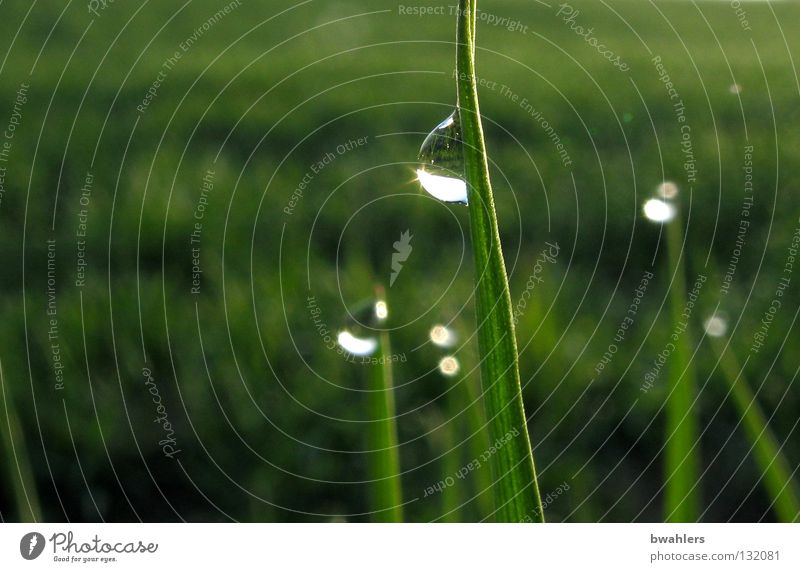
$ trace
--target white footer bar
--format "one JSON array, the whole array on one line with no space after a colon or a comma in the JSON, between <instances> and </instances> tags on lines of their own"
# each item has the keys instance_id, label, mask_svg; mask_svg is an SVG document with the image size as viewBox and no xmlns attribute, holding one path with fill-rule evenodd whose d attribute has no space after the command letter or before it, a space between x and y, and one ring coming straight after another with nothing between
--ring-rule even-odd
<instances>
[{"instance_id":1,"label":"white footer bar","mask_svg":"<svg viewBox=\"0 0 800 572\"><path fill-rule=\"evenodd\" d=\"M707 524L685 525L643 524L457 525L279 524L1 524L0 529L0 570L103 570L126 571L188 570L186 566L202 566L202 571L223 567L226 572L249 570L319 570L327 572L410 572L443 571L552 570L582 566L617 571L721 570L800 571L800 525L756 524Z\"/></svg>"}]
</instances>

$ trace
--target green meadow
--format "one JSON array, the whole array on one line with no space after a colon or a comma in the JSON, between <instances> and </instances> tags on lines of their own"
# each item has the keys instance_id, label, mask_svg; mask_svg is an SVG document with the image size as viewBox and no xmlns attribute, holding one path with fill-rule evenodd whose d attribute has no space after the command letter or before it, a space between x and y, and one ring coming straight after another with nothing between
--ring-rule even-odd
<instances>
[{"instance_id":1,"label":"green meadow","mask_svg":"<svg viewBox=\"0 0 800 572\"><path fill-rule=\"evenodd\" d=\"M476 333L468 206L437 202L416 181L417 153L426 134L455 109L455 16L449 4L404 5L389 1L203 2L112 2L92 14L85 4L2 2L0 30L0 358L2 366L0 513L2 520L105 521L368 521L392 498L374 467L393 472L376 436L375 371L391 363L403 518L408 521L493 520L491 458L499 447L485 436ZM744 3L745 23L728 2L632 1L554 3L482 0L477 25L477 78L495 200L514 311L522 391L547 521L660 521L665 518L666 406L677 367L693 371L698 437L686 450L698 463L696 490L701 521L783 520L765 467L775 456L752 444L767 424L790 475L800 466L797 317L800 310L800 174L797 2ZM335 340L343 328L370 335L360 312L375 301L376 287L385 289L389 350L364 358L345 354ZM684 233L678 241L683 272L670 263L665 226L648 221L641 208L664 180L676 183ZM431 343L429 331L446 323L458 340L447 350ZM671 291L679 281L686 289L687 315L674 320ZM725 336L710 340L703 325L716 312L727 325ZM448 355L458 359L457 375L443 376L437 364ZM669 349L677 328L689 351L679 359ZM410 248L397 270L392 259L406 231ZM737 374L753 395L731 392ZM760 420L746 417L748 401L764 413Z\"/></svg>"}]
</instances>

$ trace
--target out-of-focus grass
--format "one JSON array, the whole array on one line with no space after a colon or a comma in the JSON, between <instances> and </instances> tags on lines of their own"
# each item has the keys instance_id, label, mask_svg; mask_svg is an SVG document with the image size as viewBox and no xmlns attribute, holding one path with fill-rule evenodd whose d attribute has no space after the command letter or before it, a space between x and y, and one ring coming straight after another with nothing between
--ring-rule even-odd
<instances>
[{"instance_id":1,"label":"out-of-focus grass","mask_svg":"<svg viewBox=\"0 0 800 572\"><path fill-rule=\"evenodd\" d=\"M388 330L379 333L378 357L379 363L370 367L372 382L369 388L370 415L374 416L375 421L367 428L368 443L371 451L370 494L373 500L373 520L377 522L403 522L403 504L400 461L398 448L391 344ZM386 301L382 291L377 300Z\"/></svg>"},{"instance_id":2,"label":"out-of-focus grass","mask_svg":"<svg viewBox=\"0 0 800 572\"><path fill-rule=\"evenodd\" d=\"M368 513L368 491L358 483L368 474L366 456L339 452L359 448L364 436L350 419L364 419L363 403L312 373L346 386L364 371L325 348L306 310L305 296L316 295L329 328L342 325L345 301L363 298L376 279L388 280L392 242L409 227L418 242L391 294L395 315L423 318L393 334L393 347L410 358L396 367L397 422L405 486L413 499L442 474L424 434L441 388L428 374L437 357L415 349L434 322L450 319L466 341L475 329L469 302L472 268L461 241L467 209L449 209L424 198L413 182L413 164L422 135L453 106L452 16L403 19L392 1L305 4L236 41L254 25L291 5L283 1L248 5L216 25L170 73L144 116L135 111L165 58L220 6L195 0L160 34L174 7L150 2L110 46L138 5L117 2L77 41L88 24L85 6L70 6L28 75L63 5L36 3L5 62L0 83L0 121L5 123L20 82L32 85L9 163L0 215L1 338L8 385L24 429L40 426L47 453L30 443L29 455L46 520L63 520L56 489L72 520L98 518L75 468L75 453L64 422L63 397L68 405L77 451L96 500L106 519L179 519L164 497L188 520L262 517L283 520L324 520L331 514ZM563 250L517 323L522 387L537 452L543 495L574 475L572 491L547 506L548 519L660 520L661 471L652 454L662 445L661 419L652 420L667 396L665 383L640 396L640 381L669 334L661 309L668 281L658 272L627 340L603 373L594 372L657 245L658 234L639 220L640 196L663 179L682 176L682 160L674 112L642 43L663 57L687 105L702 173L690 201L687 247L694 257L710 255L724 265L738 222L743 112L760 165L754 174L760 193L729 303L745 312L732 346L742 356L770 298L770 270L782 266L800 200L790 190L800 185L797 90L771 11L784 23L800 19L797 3L750 3L754 42L743 36L727 3L657 2L661 15L642 2L614 1L619 17L596 2L573 2L586 22L632 65L622 77L543 5L497 0L485 9L529 25L531 34L514 33L479 22L478 76L503 84L540 110L571 150L576 188L541 127L501 91L481 87L481 102L513 303L521 296L544 241L557 239ZM747 365L762 370L780 355L758 396L778 439L791 435L800 399L793 390L780 400L797 367L794 338L777 354L792 319L788 310L777 317L765 346ZM44 309L46 239L58 242L58 317L67 382L64 392L54 392ZM759 488L737 508L761 473L745 464L706 513L706 520L759 518L770 501ZM141 384L143 344L182 443L185 474L161 454L149 399ZM191 264L188 240L202 177L217 153L215 185L203 223L203 294L190 297ZM723 444L739 415L725 408L703 435L704 446L723 449L702 482L727 482L745 440L737 436ZM82 316L73 267L80 188L89 168L96 174L87 236L89 271ZM294 215L281 214L292 192L313 163L341 142L369 135L370 144L340 157L317 176ZM438 500L407 505L406 520L430 520L442 514ZM2 3L5 30L19 29L30 3ZM265 52L300 31L348 15L386 9L387 13L333 23ZM725 398L725 384L710 383L700 399L710 405ZM790 438L783 449L792 468L800 458L800 443ZM15 512L12 487L1 488L2 514ZM697 371L710 371L714 353L700 351ZM378 202L354 219L353 206L395 194ZM797 37L786 33L789 50L800 61ZM56 187L60 192L55 230L50 232ZM25 230L25 295L22 286L23 224ZM741 101L728 90L734 80L742 86ZM318 63L321 54L358 48ZM2 54L10 47L13 33L0 38ZM747 298L764 251L761 277ZM779 117L777 148L770 109ZM361 176L330 194L356 172Z\"/></svg>"},{"instance_id":3,"label":"out-of-focus grass","mask_svg":"<svg viewBox=\"0 0 800 572\"><path fill-rule=\"evenodd\" d=\"M5 458L6 482L12 483L16 509L15 520L23 522L41 522L41 509L36 482L31 467L29 455L24 432L11 397L7 392L2 363L0 360L0 395L2 402L0 421L0 431L5 451Z\"/></svg>"},{"instance_id":4,"label":"out-of-focus grass","mask_svg":"<svg viewBox=\"0 0 800 572\"><path fill-rule=\"evenodd\" d=\"M694 522L698 520L700 503L699 470L701 463L698 424L698 408L693 356L692 329L691 307L687 307L687 295L686 252L684 248L683 209L679 207L681 200L678 196L674 202L677 213L673 219L664 223L666 239L671 323L672 327L671 342L672 351L669 360L669 391L666 404L664 471L665 488L664 519L670 522Z\"/></svg>"},{"instance_id":5,"label":"out-of-focus grass","mask_svg":"<svg viewBox=\"0 0 800 572\"><path fill-rule=\"evenodd\" d=\"M751 445L752 456L760 471L764 487L769 496L771 508L782 522L795 522L800 516L800 495L794 473L755 395L743 374L743 369L730 347L725 345L725 338L718 336L711 336L709 340L719 360L719 366L724 378L728 384L733 403L740 417L743 428Z\"/></svg>"}]
</instances>

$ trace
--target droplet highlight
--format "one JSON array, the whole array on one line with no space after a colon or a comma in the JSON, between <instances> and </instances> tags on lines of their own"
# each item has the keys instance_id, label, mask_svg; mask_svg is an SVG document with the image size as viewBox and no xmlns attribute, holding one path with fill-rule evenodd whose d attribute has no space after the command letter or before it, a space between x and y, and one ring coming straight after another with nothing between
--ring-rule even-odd
<instances>
[{"instance_id":1,"label":"droplet highlight","mask_svg":"<svg viewBox=\"0 0 800 572\"><path fill-rule=\"evenodd\" d=\"M661 223L667 223L674 219L676 215L676 208L671 204L661 199L651 199L644 203L643 210L645 217L654 222Z\"/></svg>"},{"instance_id":2,"label":"droplet highlight","mask_svg":"<svg viewBox=\"0 0 800 572\"><path fill-rule=\"evenodd\" d=\"M432 196L444 202L453 203L468 204L467 187L464 177L464 167L463 146L458 109L432 130L422 143L419 154L420 165L416 172L421 186Z\"/></svg>"},{"instance_id":3,"label":"droplet highlight","mask_svg":"<svg viewBox=\"0 0 800 572\"><path fill-rule=\"evenodd\" d=\"M448 356L441 359L438 365L439 370L441 374L450 377L457 375L460 370L460 364L458 360L453 356Z\"/></svg>"},{"instance_id":4,"label":"droplet highlight","mask_svg":"<svg viewBox=\"0 0 800 572\"><path fill-rule=\"evenodd\" d=\"M337 343L347 352L355 356L368 356L373 354L379 345L377 339L371 337L363 338L357 337L348 331L344 330L339 332L337 339Z\"/></svg>"},{"instance_id":5,"label":"droplet highlight","mask_svg":"<svg viewBox=\"0 0 800 572\"><path fill-rule=\"evenodd\" d=\"M453 347L457 341L455 332L443 325L435 325L430 331L429 336L432 343L438 347L447 348Z\"/></svg>"},{"instance_id":6,"label":"droplet highlight","mask_svg":"<svg viewBox=\"0 0 800 572\"><path fill-rule=\"evenodd\" d=\"M375 304L374 310L375 316L378 321L384 321L388 316L388 307L385 301L379 299Z\"/></svg>"},{"instance_id":7,"label":"droplet highlight","mask_svg":"<svg viewBox=\"0 0 800 572\"><path fill-rule=\"evenodd\" d=\"M678 185L671 181L665 181L659 185L656 190L656 193L660 198L670 200L676 198L678 194L679 190Z\"/></svg>"},{"instance_id":8,"label":"droplet highlight","mask_svg":"<svg viewBox=\"0 0 800 572\"><path fill-rule=\"evenodd\" d=\"M728 329L728 324L726 319L717 315L713 315L704 322L704 328L707 335L716 338L726 336Z\"/></svg>"}]
</instances>

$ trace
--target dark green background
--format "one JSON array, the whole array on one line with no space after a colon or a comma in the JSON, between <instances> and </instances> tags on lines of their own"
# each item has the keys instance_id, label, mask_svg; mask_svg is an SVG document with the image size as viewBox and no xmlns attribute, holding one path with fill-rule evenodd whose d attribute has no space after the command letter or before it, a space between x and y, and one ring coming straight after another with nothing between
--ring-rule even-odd
<instances>
[{"instance_id":1,"label":"dark green background","mask_svg":"<svg viewBox=\"0 0 800 572\"><path fill-rule=\"evenodd\" d=\"M6 128L20 83L31 84L10 155L0 211L0 344L6 403L18 414L46 520L366 520L367 504L364 383L370 366L349 363L323 345L305 304L314 295L330 330L344 325L346 310L371 297L375 284L388 286L393 243L409 228L414 248L389 294L393 348L409 358L395 367L404 494L407 520L426 521L441 516L444 497L423 498L424 490L472 458L475 448L458 403L465 384L443 379L434 368L444 352L425 343L431 325L452 320L463 344L457 352L468 380L477 381L467 208L435 203L414 182L414 159L424 135L453 109L455 17L450 15L402 16L396 2L243 2L203 34L168 73L144 115L136 110L168 57L225 2L115 2L94 18L83 3L5 1L0 7L0 127ZM478 74L528 99L556 129L574 164L567 170L540 125L497 89L480 92L513 301L519 300L545 241L558 242L561 256L545 272L518 327L522 381L543 496L570 485L546 510L549 521L661 520L661 455L665 377L646 395L639 388L671 331L666 294L670 279L658 227L641 217L641 205L665 178L681 186L689 283L701 272L709 277L691 324L702 424L704 520L770 520L769 504L708 342L702 340L702 321L721 299L733 330L732 345L743 362L780 278L791 236L800 225L797 61L799 8L794 2L744 4L753 32L743 31L729 2L574 2L578 21L631 66L627 73L614 68L542 3L484 0L479 8L529 27L526 33L478 22ZM799 464L796 320L800 274L796 274L761 352L750 356L745 371L794 469ZM743 194L744 145L754 145L755 201L752 222L729 296L720 299L719 287L736 239ZM698 166L697 182L690 190L683 172L678 125L650 57L660 54L685 104ZM56 239L58 337L65 365L64 390L55 390L46 311L47 239ZM192 296L190 236L203 176L216 169L202 231L202 293ZM633 327L602 375L594 372L647 269L655 273ZM163 457L152 403L141 372L151 368L180 446L179 462ZM87 170L95 175L88 216L87 283L75 287L79 201ZM15 464L8 450L2 453L0 508L4 520L19 519L14 496ZM282 212L298 183L327 152L338 156L313 179L291 217ZM482 518L472 479L454 489L462 521ZM368 143L339 156L336 146L362 136Z\"/></svg>"}]
</instances>

